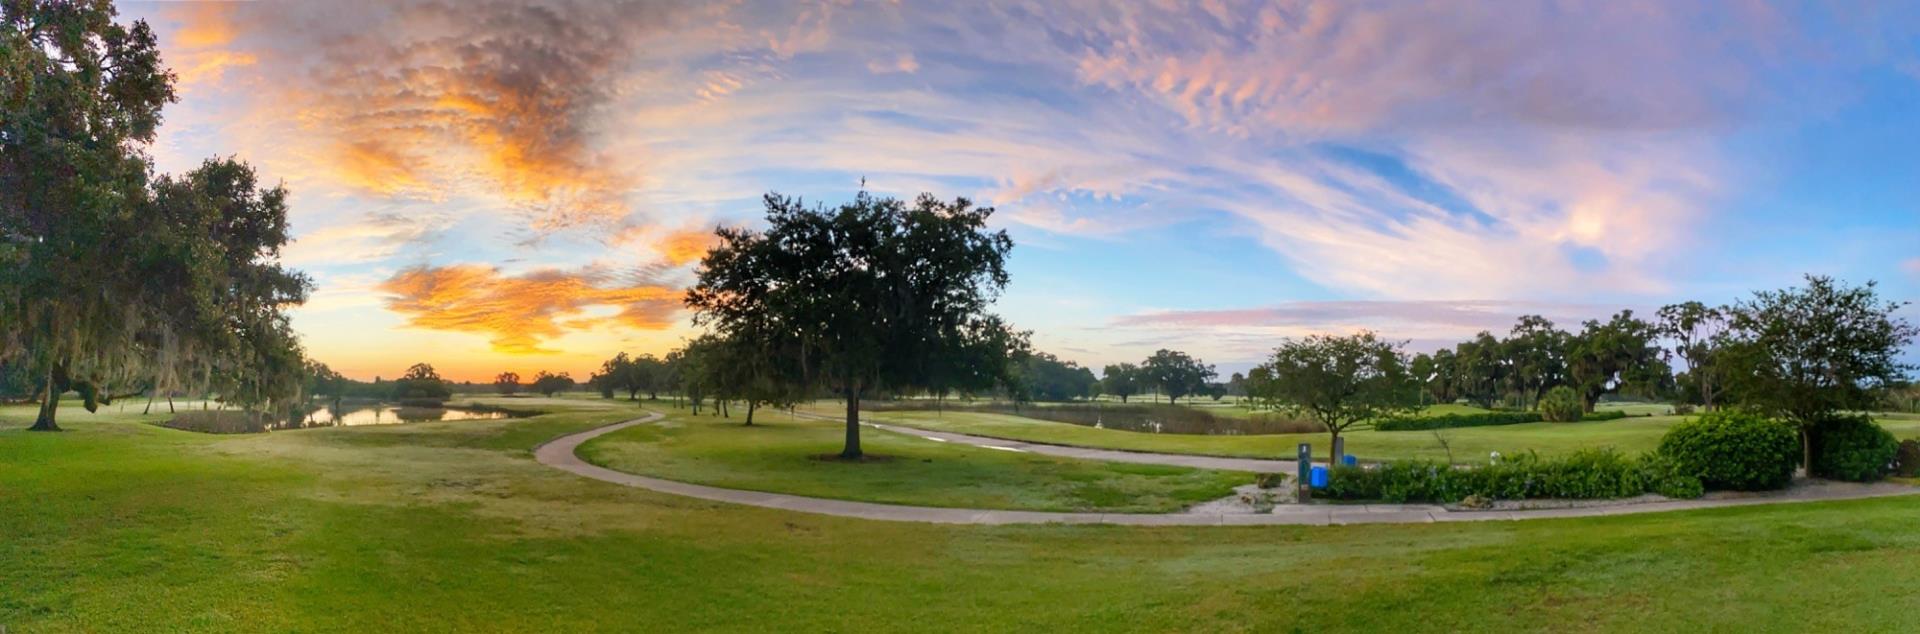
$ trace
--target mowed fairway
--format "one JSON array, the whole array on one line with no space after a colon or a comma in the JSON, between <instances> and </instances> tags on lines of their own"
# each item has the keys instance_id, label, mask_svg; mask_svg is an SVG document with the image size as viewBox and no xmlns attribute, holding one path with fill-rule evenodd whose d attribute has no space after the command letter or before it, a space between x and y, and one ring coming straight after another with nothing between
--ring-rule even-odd
<instances>
[{"instance_id":1,"label":"mowed fairway","mask_svg":"<svg viewBox=\"0 0 1920 634\"><path fill-rule=\"evenodd\" d=\"M153 427L122 417L63 411L65 434L26 433L31 408L0 407L0 623L11 632L143 631L1034 631L1549 631L1627 629L1666 631L1914 631L1920 628L1919 500L1912 497L1589 519L1453 525L1234 528L1070 526L969 527L872 522L706 503L579 478L532 462L529 449L557 435L635 416L629 405L520 420L456 422L216 437Z\"/></svg>"},{"instance_id":2,"label":"mowed fairway","mask_svg":"<svg viewBox=\"0 0 1920 634\"><path fill-rule=\"evenodd\" d=\"M1401 431L1383 432L1364 429L1345 432L1347 452L1367 461L1413 458L1444 460L1450 455L1439 439L1445 437L1456 463L1486 462L1493 451L1509 456L1530 451L1553 456L1588 448L1611 447L1629 454L1652 450L1669 427L1684 418L1677 416L1636 416L1617 420L1568 423L1543 423L1459 428L1433 431ZM1297 443L1312 443L1315 455L1324 458L1330 441L1327 434L1214 435L1151 433L1106 429L1008 415L948 410L942 413L917 411L872 412L862 415L871 419L927 429L1025 441L1135 451L1264 458L1289 458L1297 454ZM1920 437L1920 416L1909 414L1876 414L1880 423L1900 438ZM830 404L815 404L811 410L827 416L838 410Z\"/></svg>"},{"instance_id":3,"label":"mowed fairway","mask_svg":"<svg viewBox=\"0 0 1920 634\"><path fill-rule=\"evenodd\" d=\"M742 426L740 417L695 416L686 411L662 407L670 416L660 422L629 428L590 442L579 451L589 462L621 471L721 487L863 501L926 506L1057 511L1174 512L1192 504L1232 495L1232 487L1253 482L1253 474L1166 466L1074 460L940 442L917 436L863 429L862 444L870 460L858 463L830 459L843 444L844 426L835 422L792 418L783 413L761 412L754 427Z\"/></svg>"}]
</instances>

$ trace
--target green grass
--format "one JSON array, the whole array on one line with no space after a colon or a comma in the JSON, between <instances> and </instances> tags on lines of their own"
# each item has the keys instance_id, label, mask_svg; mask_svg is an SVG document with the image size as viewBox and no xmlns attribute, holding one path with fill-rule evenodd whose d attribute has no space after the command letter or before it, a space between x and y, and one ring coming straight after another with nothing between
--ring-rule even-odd
<instances>
[{"instance_id":1,"label":"green grass","mask_svg":"<svg viewBox=\"0 0 1920 634\"><path fill-rule=\"evenodd\" d=\"M456 422L215 437L132 423L133 416L65 415L66 434L24 433L30 408L0 407L0 623L10 632L143 631L1062 631L1914 631L1920 628L1920 534L1912 530L1920 499L1901 498L1523 523L1260 528L987 527L881 523L708 503L578 478L531 462L527 450L549 437L632 415L629 408L567 413L527 420Z\"/></svg>"},{"instance_id":2,"label":"green grass","mask_svg":"<svg viewBox=\"0 0 1920 634\"><path fill-rule=\"evenodd\" d=\"M1007 415L951 411L945 412L903 412L868 413L872 420L895 422L928 429L1036 442L1123 450L1261 458L1290 458L1297 454L1297 443L1313 443L1316 456L1326 456L1329 434L1215 435L1161 434L1105 429ZM1438 432L1450 442L1452 459L1459 463L1485 462L1494 450L1508 456L1533 450L1543 455L1563 455L1583 448L1612 447L1630 454L1654 449L1665 431L1683 417L1671 416L1642 416L1616 420L1569 423L1543 423L1450 429ZM1363 429L1343 433L1348 453L1369 461L1414 458L1444 460L1450 455L1431 431L1382 432ZM1920 416L1908 414L1875 415L1883 425L1900 438L1920 436ZM824 414L839 413L833 406L822 403L813 410Z\"/></svg>"},{"instance_id":3,"label":"green grass","mask_svg":"<svg viewBox=\"0 0 1920 634\"><path fill-rule=\"evenodd\" d=\"M1232 487L1253 482L1253 474L1162 466L1075 460L940 442L921 437L869 429L863 430L862 445L871 460L857 463L828 459L843 448L843 424L762 414L752 427L742 426L738 417L725 419L668 409L673 414L661 422L633 427L588 442L579 453L590 462L620 471L722 487L872 502L928 506L1056 511L1174 512L1192 504L1233 495Z\"/></svg>"}]
</instances>

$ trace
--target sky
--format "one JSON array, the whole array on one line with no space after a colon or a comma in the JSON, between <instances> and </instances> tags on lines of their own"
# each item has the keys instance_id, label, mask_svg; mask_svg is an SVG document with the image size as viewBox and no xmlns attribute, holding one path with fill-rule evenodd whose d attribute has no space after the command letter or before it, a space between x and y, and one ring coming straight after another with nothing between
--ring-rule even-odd
<instances>
[{"instance_id":1,"label":"sky","mask_svg":"<svg viewBox=\"0 0 1920 634\"><path fill-rule=\"evenodd\" d=\"M679 301L716 226L756 227L769 190L832 205L856 194L963 196L997 209L992 223L1014 236L1010 283L994 309L1031 335L1036 348L1097 368L1172 347L1232 371L1254 365L1285 337L1371 329L1425 351L1540 313L1568 328L1626 307L1643 313L1673 301L1727 302L1816 273L1878 284L1890 299L1920 300L1920 5L1906 2L1163 2L999 1L995 2L339 1L122 4L122 17L152 24L180 92L151 151L160 171L186 171L211 156L237 156L288 188L294 241L281 258L314 278L314 296L292 314L311 356L354 378L391 377L424 360L455 380L489 380L498 372L568 371L581 380L614 352L663 354L696 332Z\"/></svg>"}]
</instances>

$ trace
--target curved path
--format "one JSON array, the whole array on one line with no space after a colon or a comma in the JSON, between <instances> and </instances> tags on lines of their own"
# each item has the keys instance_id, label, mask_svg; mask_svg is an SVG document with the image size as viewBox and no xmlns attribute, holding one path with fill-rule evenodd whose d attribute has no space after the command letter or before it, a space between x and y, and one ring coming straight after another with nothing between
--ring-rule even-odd
<instances>
[{"instance_id":1,"label":"curved path","mask_svg":"<svg viewBox=\"0 0 1920 634\"><path fill-rule=\"evenodd\" d=\"M596 480L711 501L862 519L959 524L1021 524L1062 523L1158 526L1267 525L1321 525L1367 523L1420 523L1604 516L1777 503L1853 499L1920 493L1920 488L1888 484L1802 487L1764 496L1657 502L1548 510L1455 512L1436 505L1283 505L1271 514L1135 514L1080 512L1046 512L910 506L849 501L714 487L636 475L589 464L577 456L579 446L597 437L664 418L662 413L649 412L647 416L564 436L535 448L535 459L542 464ZM934 432L871 424L877 428L931 438ZM1141 456L1194 457L1128 452L1104 452L1122 454L1135 463ZM1012 442L947 433L946 435L997 443ZM1037 448L1062 448L1054 445L1033 445Z\"/></svg>"}]
</instances>

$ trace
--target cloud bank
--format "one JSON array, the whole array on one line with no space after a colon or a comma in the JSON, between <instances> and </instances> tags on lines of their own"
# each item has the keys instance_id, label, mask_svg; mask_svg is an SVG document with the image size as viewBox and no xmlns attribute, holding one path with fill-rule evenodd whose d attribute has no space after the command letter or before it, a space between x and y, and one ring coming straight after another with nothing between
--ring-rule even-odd
<instances>
[{"instance_id":1,"label":"cloud bank","mask_svg":"<svg viewBox=\"0 0 1920 634\"><path fill-rule=\"evenodd\" d=\"M293 181L301 242L290 255L327 275L379 276L412 326L484 334L498 351L535 352L571 328L653 327L676 320L661 304L673 283L621 284L584 270L695 264L715 224L751 224L763 191L843 197L864 180L879 193L965 195L994 204L1029 244L1086 237L1123 245L1172 227L1214 226L1280 256L1290 274L1340 302L1211 313L1107 314L1120 327L1147 328L1181 321L1269 328L1376 321L1432 329L1480 325L1479 312L1512 309L1459 298L1515 298L1561 307L1595 295L1631 298L1667 295L1683 284L1697 229L1719 215L1754 168L1728 141L1762 116L1819 106L1839 71L1873 64L1911 17L1888 12L1869 21L1825 9L1764 3L1560 2L1445 3L1212 0L1194 5L1055 0L966 5L881 1L764 2L351 0L337 3L160 4L151 8L186 98L160 154L238 153ZM609 319L587 318L598 305L637 313ZM511 315L526 326L503 325L491 312Z\"/></svg>"}]
</instances>

